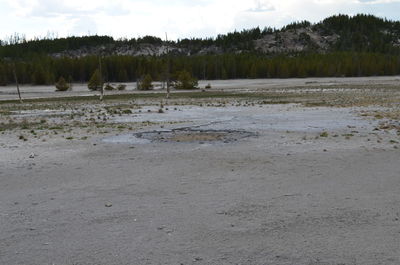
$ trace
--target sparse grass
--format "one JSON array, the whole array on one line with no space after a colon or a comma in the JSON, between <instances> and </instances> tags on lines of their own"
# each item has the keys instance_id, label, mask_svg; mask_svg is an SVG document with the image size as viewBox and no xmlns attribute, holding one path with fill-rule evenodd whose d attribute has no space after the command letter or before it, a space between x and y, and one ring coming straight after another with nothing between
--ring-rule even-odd
<instances>
[{"instance_id":1,"label":"sparse grass","mask_svg":"<svg viewBox=\"0 0 400 265\"><path fill-rule=\"evenodd\" d=\"M61 126L53 126L48 128L50 130L62 130L65 128Z\"/></svg>"},{"instance_id":2,"label":"sparse grass","mask_svg":"<svg viewBox=\"0 0 400 265\"><path fill-rule=\"evenodd\" d=\"M325 138L329 136L328 132L325 131L321 133L320 136L321 137L325 137Z\"/></svg>"},{"instance_id":3,"label":"sparse grass","mask_svg":"<svg viewBox=\"0 0 400 265\"><path fill-rule=\"evenodd\" d=\"M353 134L342 134L343 137L352 137L355 135Z\"/></svg>"},{"instance_id":4,"label":"sparse grass","mask_svg":"<svg viewBox=\"0 0 400 265\"><path fill-rule=\"evenodd\" d=\"M11 115L13 113L11 111L5 110L0 110L0 115L5 115L3 116L7 115Z\"/></svg>"},{"instance_id":5,"label":"sparse grass","mask_svg":"<svg viewBox=\"0 0 400 265\"><path fill-rule=\"evenodd\" d=\"M125 109L120 112L123 114L132 114L132 111L129 109Z\"/></svg>"},{"instance_id":6,"label":"sparse grass","mask_svg":"<svg viewBox=\"0 0 400 265\"><path fill-rule=\"evenodd\" d=\"M162 123L144 122L135 122L124 124L113 123L113 117L126 114L132 114L135 109L139 115L144 114L147 110L151 112L180 111L179 106L186 105L194 105L204 107L221 107L236 106L243 107L260 106L274 104L284 104L295 103L310 107L327 107L368 106L374 104L388 107L387 111L363 113L360 115L381 120L379 126L380 130L396 129L400 136L400 124L392 121L400 121L400 109L393 103L400 102L400 89L391 88L379 90L379 93L365 93L370 88L356 87L350 91L342 92L329 92L330 87L321 91L316 91L317 88L307 93L300 90L310 87L302 87L290 88L290 90L274 88L268 90L253 92L215 90L211 91L173 92L167 104L163 106L158 103L165 98L165 92L130 93L111 95L106 95L105 101L100 103L97 96L83 96L25 100L23 104L13 101L0 101L0 131L4 132L8 130L29 130L20 133L27 134L30 130L32 135L36 136L38 131L40 136L46 130L51 130L51 134L69 134L76 139L87 140L76 134L81 130L71 131L71 128L87 128L87 134L105 133L125 129L133 130ZM56 114L43 116L34 116L25 120L18 116L19 111L37 110L54 110ZM328 132L321 132L316 138L329 137ZM342 135L348 139L354 135L352 133Z\"/></svg>"},{"instance_id":7,"label":"sparse grass","mask_svg":"<svg viewBox=\"0 0 400 265\"><path fill-rule=\"evenodd\" d=\"M400 90L398 85L388 84L349 84L325 85L321 84L315 85L309 84L304 86L293 86L274 88L262 91L253 91L246 92L239 90L235 91L231 90L227 91L217 90L201 92L201 91L182 92L178 91L172 91L171 96L171 101L179 99L206 99L227 98L257 99L264 100L264 104L270 104L301 103L307 106L313 107L326 106L366 106L376 104L383 104L399 102L400 96ZM0 105L13 104L17 106L24 106L34 103L56 103L63 106L67 103L75 104L73 103L85 102L92 105L103 104L98 101L98 95L82 96L60 97L41 99L25 99L24 104L19 104L18 100L10 100L0 101ZM159 92L135 92L107 95L104 102L111 103L132 101L140 99L161 99L165 98L165 91Z\"/></svg>"}]
</instances>

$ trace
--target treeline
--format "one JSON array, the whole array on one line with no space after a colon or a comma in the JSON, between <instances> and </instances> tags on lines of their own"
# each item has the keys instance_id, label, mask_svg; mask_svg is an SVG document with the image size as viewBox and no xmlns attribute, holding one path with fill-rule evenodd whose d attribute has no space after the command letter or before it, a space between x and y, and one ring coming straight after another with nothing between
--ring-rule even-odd
<instances>
[{"instance_id":1,"label":"treeline","mask_svg":"<svg viewBox=\"0 0 400 265\"><path fill-rule=\"evenodd\" d=\"M313 26L315 30L319 31L323 35L329 35L336 34L340 36L338 41L331 47L332 50L341 51L363 51L370 52L393 53L399 53L399 46L393 44L398 43L400 36L400 22L380 18L370 15L359 14L353 17L346 15L338 15L327 18L321 22Z\"/></svg>"},{"instance_id":2,"label":"treeline","mask_svg":"<svg viewBox=\"0 0 400 265\"><path fill-rule=\"evenodd\" d=\"M215 46L220 48L224 51L239 49L241 50L252 51L254 48L253 41L260 38L275 31L271 28L265 28L262 30L258 27L252 29L233 32L219 35L215 38L191 38L179 39L176 41L165 41L157 37L151 36L145 36L140 38L124 39L115 39L109 36L97 36L99 35L90 36L59 38L55 39L47 38L30 40L26 40L24 36L12 35L9 40L0 42L0 58L11 58L28 59L40 55L46 55L75 50L101 46L107 46L113 50L124 45L128 45L134 48L142 44L163 45L180 48L188 48L194 52L206 47Z\"/></svg>"},{"instance_id":3,"label":"treeline","mask_svg":"<svg viewBox=\"0 0 400 265\"><path fill-rule=\"evenodd\" d=\"M168 45L172 47L189 49L192 55L202 49L210 47L217 47L217 50L226 53L233 53L238 51L245 52L255 52L254 41L262 38L267 35L275 34L275 38L279 38L279 34L290 30L295 31L302 28L309 28L316 34L323 36L339 36L338 40L329 49L330 52L347 51L400 54L400 22L388 20L370 15L359 14L355 16L341 15L332 16L318 23L314 24L307 21L295 22L288 25L280 29L275 29L270 27L249 29L225 34L221 34L214 38L188 38L167 42L157 37L149 36L145 36L140 38L122 39L115 39L109 36L88 36L78 37L56 38L48 37L41 39L26 40L24 36L15 35L4 41L0 41L0 58L16 58L28 60L36 56L43 55L47 55L80 49L87 49L102 46L107 46L111 51L121 46L127 45L134 48L143 44L162 45Z\"/></svg>"},{"instance_id":4,"label":"treeline","mask_svg":"<svg viewBox=\"0 0 400 265\"><path fill-rule=\"evenodd\" d=\"M350 52L335 52L326 54L299 54L295 56L275 56L271 57L263 55L250 53L244 54L227 54L217 55L156 57L111 56L102 58L102 69L105 82L132 82L149 73L154 80L166 80L166 69L170 69L170 75L185 69L198 79L212 80L217 79L262 78L322 77L342 77L392 75L400 75L400 56L392 54L370 53L362 52L358 53ZM72 82L87 82L98 67L98 56L90 56L78 58L56 58L48 56L41 56L28 61L18 61L14 64L8 61L0 60L0 84L4 85L14 83L13 70L14 65L20 83L37 85L46 84L53 84L61 76Z\"/></svg>"}]
</instances>

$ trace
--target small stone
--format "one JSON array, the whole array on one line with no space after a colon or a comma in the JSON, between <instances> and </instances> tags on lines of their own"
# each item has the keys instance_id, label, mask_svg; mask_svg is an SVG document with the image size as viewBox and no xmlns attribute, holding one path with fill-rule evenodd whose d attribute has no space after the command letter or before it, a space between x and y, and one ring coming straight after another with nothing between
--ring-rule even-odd
<instances>
[{"instance_id":1,"label":"small stone","mask_svg":"<svg viewBox=\"0 0 400 265\"><path fill-rule=\"evenodd\" d=\"M106 202L105 207L112 207L112 204L111 203L107 203Z\"/></svg>"},{"instance_id":2,"label":"small stone","mask_svg":"<svg viewBox=\"0 0 400 265\"><path fill-rule=\"evenodd\" d=\"M29 158L35 158L36 155L33 153L32 152L29 156Z\"/></svg>"}]
</instances>

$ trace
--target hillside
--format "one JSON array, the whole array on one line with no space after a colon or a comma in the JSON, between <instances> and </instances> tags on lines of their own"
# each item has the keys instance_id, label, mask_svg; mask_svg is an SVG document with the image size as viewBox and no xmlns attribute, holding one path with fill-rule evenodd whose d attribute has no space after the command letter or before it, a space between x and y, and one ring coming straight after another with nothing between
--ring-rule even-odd
<instances>
[{"instance_id":1,"label":"hillside","mask_svg":"<svg viewBox=\"0 0 400 265\"><path fill-rule=\"evenodd\" d=\"M184 69L189 71L198 78L208 79L286 77L386 75L399 74L400 34L400 22L388 20L369 15L359 15L354 16L340 15L329 17L318 23L312 24L306 21L293 23L280 29L264 28L257 28L220 35L215 38L199 39L185 39L166 42L157 37L147 36L136 39L114 39L108 36L90 36L53 39L39 39L27 41L17 35L0 44L0 84L13 83L13 78L9 63L15 61L23 83L44 84L52 83L60 76L69 77L70 80L84 82L88 80L95 69L100 54L104 59L105 78L109 81L134 81L144 74L149 73L156 79L162 79L165 74L166 64L169 60L172 73ZM171 58L166 60L166 53Z\"/></svg>"},{"instance_id":2,"label":"hillside","mask_svg":"<svg viewBox=\"0 0 400 265\"><path fill-rule=\"evenodd\" d=\"M280 29L266 28L262 30L258 28L220 35L216 38L202 39L186 39L166 42L156 37L148 36L137 39L130 39L116 40L108 36L94 36L74 37L55 39L47 39L27 41L17 36L6 42L0 47L0 58L31 55L36 54L46 54L58 57L66 56L73 57L80 57L100 54L105 55L160 56L169 52L176 55L191 55L220 54L230 52L260 52L269 54L299 52L356 51L389 52L398 52L400 45L400 22L390 21L370 15L359 15L352 17L345 15L336 15L328 18L316 24L312 24L306 21L293 23Z\"/></svg>"}]
</instances>

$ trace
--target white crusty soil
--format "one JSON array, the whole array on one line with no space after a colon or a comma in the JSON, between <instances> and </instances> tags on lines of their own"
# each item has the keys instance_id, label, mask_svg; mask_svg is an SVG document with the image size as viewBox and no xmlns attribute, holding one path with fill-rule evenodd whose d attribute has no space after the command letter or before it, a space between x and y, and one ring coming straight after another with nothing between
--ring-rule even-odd
<instances>
[{"instance_id":1,"label":"white crusty soil","mask_svg":"<svg viewBox=\"0 0 400 265\"><path fill-rule=\"evenodd\" d=\"M157 113L158 107L144 105L128 114L108 117L107 124L131 124L132 128L118 129L114 126L94 129L73 127L71 119L72 132L59 129L38 130L35 138L25 129L6 130L0 135L0 264L55 264L59 265L86 264L114 265L127 264L193 264L356 265L400 265L400 152L397 148L400 138L396 129L378 129L382 120L361 114L381 110L381 106L335 107L305 107L300 104L239 106L234 102L225 107L190 105L164 106L165 113ZM199 132L230 132L252 132L248 136L224 142L210 135L209 141L198 140ZM139 141L136 134L156 131L170 132L178 128L185 128L178 137ZM39 111L40 117L47 117L47 123L56 122L59 117L49 118L44 111ZM18 139L20 134L26 135L27 141ZM13 116L28 115L27 111ZM70 115L69 109L65 112L59 115ZM39 110L30 110L36 115ZM85 119L81 116L73 119Z\"/></svg>"}]
</instances>

